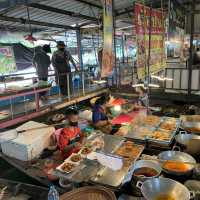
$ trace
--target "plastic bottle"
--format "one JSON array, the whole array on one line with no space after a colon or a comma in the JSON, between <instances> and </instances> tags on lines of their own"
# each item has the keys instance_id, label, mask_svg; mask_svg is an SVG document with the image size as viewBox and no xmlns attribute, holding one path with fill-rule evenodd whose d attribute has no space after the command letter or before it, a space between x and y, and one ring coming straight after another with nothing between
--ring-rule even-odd
<instances>
[{"instance_id":1,"label":"plastic bottle","mask_svg":"<svg viewBox=\"0 0 200 200\"><path fill-rule=\"evenodd\" d=\"M48 195L48 200L59 200L59 194L56 189L54 185L52 185L51 187L50 185L50 189Z\"/></svg>"}]
</instances>

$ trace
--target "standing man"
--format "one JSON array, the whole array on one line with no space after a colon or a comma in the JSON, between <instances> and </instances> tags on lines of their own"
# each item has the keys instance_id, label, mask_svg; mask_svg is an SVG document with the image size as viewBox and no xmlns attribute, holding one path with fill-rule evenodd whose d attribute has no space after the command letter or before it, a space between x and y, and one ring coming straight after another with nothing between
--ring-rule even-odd
<instances>
[{"instance_id":1,"label":"standing man","mask_svg":"<svg viewBox=\"0 0 200 200\"><path fill-rule=\"evenodd\" d=\"M50 45L44 45L43 47L39 47L38 50L37 49L33 58L33 65L35 66L37 75L40 82L41 81L47 81L48 79L48 68L49 68L51 63L50 58L50 56L46 53L51 53ZM41 92L40 95L41 99L46 100L46 92Z\"/></svg>"},{"instance_id":2,"label":"standing man","mask_svg":"<svg viewBox=\"0 0 200 200\"><path fill-rule=\"evenodd\" d=\"M98 56L99 68L98 78L101 79L102 63L103 52L103 48L101 47L98 52Z\"/></svg>"},{"instance_id":3,"label":"standing man","mask_svg":"<svg viewBox=\"0 0 200 200\"><path fill-rule=\"evenodd\" d=\"M52 63L54 67L56 76L56 80L59 85L61 92L62 95L64 96L68 96L68 89L67 91L68 85L67 74L69 74L69 87L71 92L71 89L72 81L70 62L71 62L77 72L78 70L74 61L69 51L68 51L64 48L66 47L64 42L63 41L59 41L58 43L57 41L57 51L55 51L52 57Z\"/></svg>"}]
</instances>

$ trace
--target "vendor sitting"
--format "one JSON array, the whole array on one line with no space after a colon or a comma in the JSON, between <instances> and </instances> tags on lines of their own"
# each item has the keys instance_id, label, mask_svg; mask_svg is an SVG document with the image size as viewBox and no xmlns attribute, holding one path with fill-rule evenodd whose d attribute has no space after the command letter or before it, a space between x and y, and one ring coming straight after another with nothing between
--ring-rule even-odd
<instances>
[{"instance_id":1,"label":"vendor sitting","mask_svg":"<svg viewBox=\"0 0 200 200\"><path fill-rule=\"evenodd\" d=\"M62 153L64 158L65 159L71 155L73 153L77 153L81 148L83 142L84 136L84 134L83 134L78 126L78 111L74 109L71 108L66 111L66 115L69 123L67 127L63 128L59 138L59 142L58 146Z\"/></svg>"},{"instance_id":2,"label":"vendor sitting","mask_svg":"<svg viewBox=\"0 0 200 200\"><path fill-rule=\"evenodd\" d=\"M100 130L104 133L109 134L114 134L119 130L113 126L109 120L108 116L107 115L106 109L107 107L107 103L109 99L107 97L103 96L96 100L96 101L93 109L92 120L95 127L96 128Z\"/></svg>"}]
</instances>

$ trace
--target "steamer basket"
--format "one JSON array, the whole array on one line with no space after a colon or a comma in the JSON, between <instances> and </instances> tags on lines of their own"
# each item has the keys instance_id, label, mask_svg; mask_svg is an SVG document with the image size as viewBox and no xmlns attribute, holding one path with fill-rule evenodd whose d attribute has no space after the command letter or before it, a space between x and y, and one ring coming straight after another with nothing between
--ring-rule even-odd
<instances>
[{"instance_id":1,"label":"steamer basket","mask_svg":"<svg viewBox=\"0 0 200 200\"><path fill-rule=\"evenodd\" d=\"M60 200L116 200L114 193L106 188L102 187L81 187L83 188L76 189L70 192L66 193L60 197Z\"/></svg>"}]
</instances>

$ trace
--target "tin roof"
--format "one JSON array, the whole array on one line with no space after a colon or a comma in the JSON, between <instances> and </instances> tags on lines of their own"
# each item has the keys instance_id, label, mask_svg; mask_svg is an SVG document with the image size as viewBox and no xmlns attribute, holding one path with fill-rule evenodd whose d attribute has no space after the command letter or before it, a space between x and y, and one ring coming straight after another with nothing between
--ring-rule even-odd
<instances>
[{"instance_id":1,"label":"tin roof","mask_svg":"<svg viewBox=\"0 0 200 200\"><path fill-rule=\"evenodd\" d=\"M89 24L100 24L100 16L102 16L102 5L101 0L34 0L26 0L31 4L24 5L23 3L14 5L0 10L0 28L7 29L12 29L29 31L29 22L31 23L32 30L35 32L39 31L46 32L63 31L69 29L73 29L82 25ZM133 8L133 4L134 0L114 0L114 7L116 18L116 23L118 28L130 26L132 23ZM161 0L153 0L153 6L157 5L159 7L161 4ZM27 5L29 10L30 16L30 21L28 20ZM175 0L181 2L179 3L187 2L187 0ZM167 4L168 0L163 0L164 3ZM19 3L20 0L13 0Z\"/></svg>"}]
</instances>

